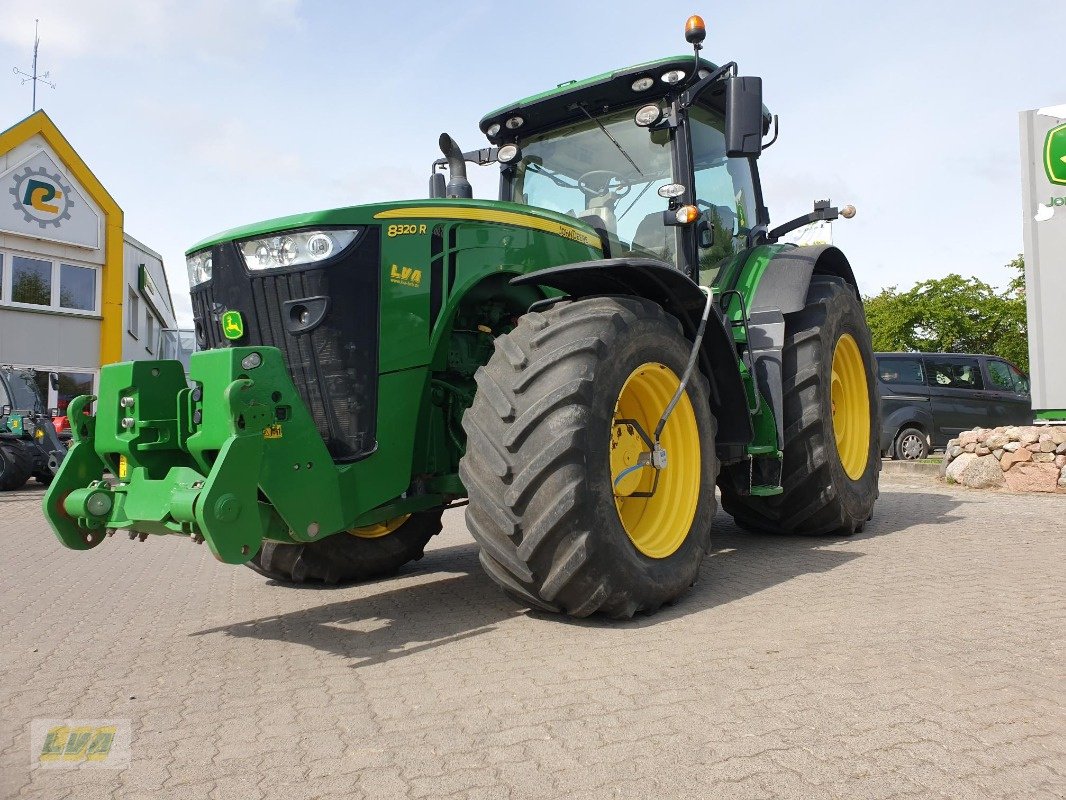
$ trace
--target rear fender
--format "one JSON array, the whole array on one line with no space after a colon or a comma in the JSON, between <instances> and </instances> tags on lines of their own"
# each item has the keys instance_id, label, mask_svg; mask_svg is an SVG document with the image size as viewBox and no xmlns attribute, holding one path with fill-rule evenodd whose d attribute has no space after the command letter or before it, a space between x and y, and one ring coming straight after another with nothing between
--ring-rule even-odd
<instances>
[{"instance_id":1,"label":"rear fender","mask_svg":"<svg viewBox=\"0 0 1066 800\"><path fill-rule=\"evenodd\" d=\"M514 285L535 285L557 289L573 299L609 295L642 297L657 303L680 321L686 338L694 340L707 297L698 285L685 275L664 262L639 258L617 258L558 266L526 274L510 281ZM709 381L711 406L718 423L717 446L746 446L754 438L748 400L739 368L734 341L716 304L709 320L700 353L700 368Z\"/></svg>"}]
</instances>

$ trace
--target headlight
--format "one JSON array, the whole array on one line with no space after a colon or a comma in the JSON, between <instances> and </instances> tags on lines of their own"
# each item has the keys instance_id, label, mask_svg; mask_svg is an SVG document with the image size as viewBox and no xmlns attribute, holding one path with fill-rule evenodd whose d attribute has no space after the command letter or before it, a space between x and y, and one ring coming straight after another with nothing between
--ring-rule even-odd
<instances>
[{"instance_id":1,"label":"headlight","mask_svg":"<svg viewBox=\"0 0 1066 800\"><path fill-rule=\"evenodd\" d=\"M246 240L238 243L248 269L253 271L276 268L295 266L323 260L341 251L349 245L359 233L361 229L309 231L276 234L268 237Z\"/></svg>"},{"instance_id":2,"label":"headlight","mask_svg":"<svg viewBox=\"0 0 1066 800\"><path fill-rule=\"evenodd\" d=\"M190 288L193 288L211 279L212 275L212 255L210 250L209 250L187 256L187 266Z\"/></svg>"}]
</instances>

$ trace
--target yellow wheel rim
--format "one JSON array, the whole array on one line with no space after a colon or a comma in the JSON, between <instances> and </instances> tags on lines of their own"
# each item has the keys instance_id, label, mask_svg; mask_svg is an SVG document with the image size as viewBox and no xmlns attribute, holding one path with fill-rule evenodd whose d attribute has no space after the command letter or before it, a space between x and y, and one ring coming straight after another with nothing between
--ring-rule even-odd
<instances>
[{"instance_id":1,"label":"yellow wheel rim","mask_svg":"<svg viewBox=\"0 0 1066 800\"><path fill-rule=\"evenodd\" d=\"M695 516L700 491L701 463L699 432L693 408L687 393L683 394L667 422L660 440L667 454L667 465L658 472L658 484L654 485L656 469L649 466L634 470L619 478L626 469L637 465L640 455L651 451L633 425L618 421L628 419L637 421L650 438L657 423L680 383L678 376L663 364L649 362L637 367L624 383L616 405L610 435L610 468L617 513L628 536L639 551L650 558L666 558L675 552L686 539ZM653 497L635 497L633 493L650 492L655 485Z\"/></svg>"},{"instance_id":2,"label":"yellow wheel rim","mask_svg":"<svg viewBox=\"0 0 1066 800\"><path fill-rule=\"evenodd\" d=\"M384 522L368 526L350 529L348 532L353 535L363 538L379 538L392 533L405 523L409 519L410 514L385 520Z\"/></svg>"},{"instance_id":3,"label":"yellow wheel rim","mask_svg":"<svg viewBox=\"0 0 1066 800\"><path fill-rule=\"evenodd\" d=\"M832 420L837 450L842 466L851 480L858 480L864 472L868 463L871 434L871 417L865 364L857 343L850 334L843 334L838 340L834 351L831 382Z\"/></svg>"}]
</instances>

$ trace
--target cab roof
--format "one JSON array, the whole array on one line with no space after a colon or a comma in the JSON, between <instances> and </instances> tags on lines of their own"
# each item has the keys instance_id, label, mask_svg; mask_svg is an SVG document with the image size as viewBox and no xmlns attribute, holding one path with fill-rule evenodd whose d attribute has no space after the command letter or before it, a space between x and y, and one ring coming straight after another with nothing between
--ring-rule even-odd
<instances>
[{"instance_id":1,"label":"cab roof","mask_svg":"<svg viewBox=\"0 0 1066 800\"><path fill-rule=\"evenodd\" d=\"M685 71L684 85L689 85L694 62L693 55L676 55L607 72L582 80L563 83L553 89L524 98L490 112L481 119L479 127L485 135L492 124L500 123L500 131L495 137L488 137L494 144L512 140L587 118L579 107L583 107L595 116L608 109L647 104L664 99L676 91L676 87L663 81L662 76L675 70ZM633 91L632 84L642 77L650 77L653 82L649 88L639 92ZM701 58L699 62L699 71L710 73L718 66ZM517 129L507 129L505 122L516 116L522 118L523 124ZM712 106L721 108L721 92L716 95L706 92ZM769 112L764 106L764 115L769 121Z\"/></svg>"}]
</instances>

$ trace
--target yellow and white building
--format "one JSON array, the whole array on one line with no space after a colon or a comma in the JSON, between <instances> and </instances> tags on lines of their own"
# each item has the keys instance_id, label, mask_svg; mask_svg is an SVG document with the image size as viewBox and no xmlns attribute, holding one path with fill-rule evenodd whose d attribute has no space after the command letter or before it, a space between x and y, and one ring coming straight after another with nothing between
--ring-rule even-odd
<instances>
[{"instance_id":1,"label":"yellow and white building","mask_svg":"<svg viewBox=\"0 0 1066 800\"><path fill-rule=\"evenodd\" d=\"M117 361L157 357L160 329L175 327L174 311L161 256L124 233L122 210L44 111L38 111L0 134L0 364L39 369L42 394L47 391L47 406L64 408L75 395L95 392L100 366ZM48 388L48 371L59 372L59 389Z\"/></svg>"}]
</instances>

